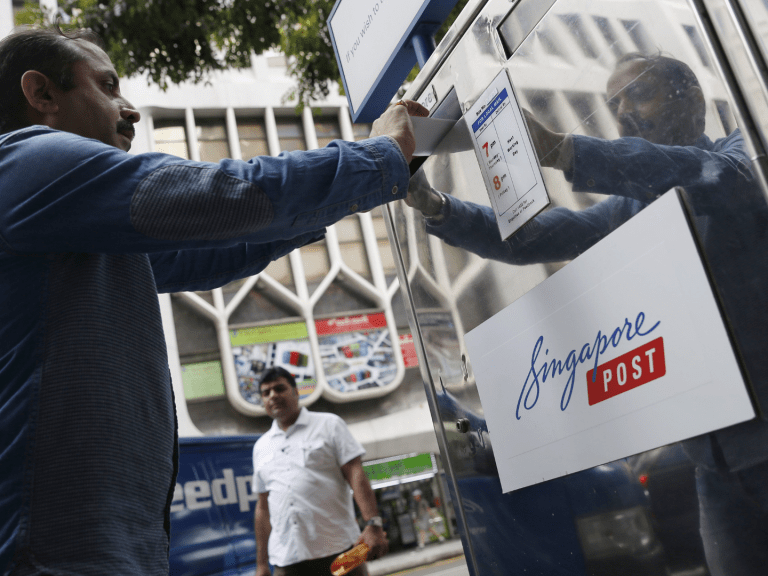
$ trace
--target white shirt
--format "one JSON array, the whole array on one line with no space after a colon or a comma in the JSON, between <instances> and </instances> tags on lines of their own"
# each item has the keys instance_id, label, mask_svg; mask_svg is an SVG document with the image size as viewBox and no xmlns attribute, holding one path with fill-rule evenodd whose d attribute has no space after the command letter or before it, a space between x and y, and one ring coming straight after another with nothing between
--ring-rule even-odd
<instances>
[{"instance_id":1,"label":"white shirt","mask_svg":"<svg viewBox=\"0 0 768 576\"><path fill-rule=\"evenodd\" d=\"M343 420L334 414L311 412L303 407L296 422L284 433L274 420L271 429L256 442L253 452L253 490L259 494L267 492L271 527L268 548L270 564L277 566L288 566L301 561L328 556L342 551L353 545L361 533L355 519L351 488L342 475L341 466L366 452L353 437Z\"/></svg>"}]
</instances>

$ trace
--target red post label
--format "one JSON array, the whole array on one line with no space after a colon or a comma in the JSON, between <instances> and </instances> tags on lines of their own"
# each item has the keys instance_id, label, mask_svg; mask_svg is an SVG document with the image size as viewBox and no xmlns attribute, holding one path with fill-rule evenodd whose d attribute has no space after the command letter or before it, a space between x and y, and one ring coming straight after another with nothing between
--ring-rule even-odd
<instances>
[{"instance_id":1,"label":"red post label","mask_svg":"<svg viewBox=\"0 0 768 576\"><path fill-rule=\"evenodd\" d=\"M666 372L663 338L659 337L653 341L600 365L595 369L588 371L587 376L588 400L590 406L598 403L664 376ZM596 375L593 382L593 376L596 371Z\"/></svg>"}]
</instances>

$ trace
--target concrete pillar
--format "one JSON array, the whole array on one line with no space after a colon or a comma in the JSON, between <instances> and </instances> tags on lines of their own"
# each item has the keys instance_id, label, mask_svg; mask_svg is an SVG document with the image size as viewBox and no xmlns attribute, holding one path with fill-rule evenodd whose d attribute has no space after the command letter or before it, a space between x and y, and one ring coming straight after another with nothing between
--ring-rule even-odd
<instances>
[{"instance_id":1,"label":"concrete pillar","mask_svg":"<svg viewBox=\"0 0 768 576\"><path fill-rule=\"evenodd\" d=\"M12 4L12 0L0 0L0 39L6 36L13 30L14 24L14 16Z\"/></svg>"}]
</instances>

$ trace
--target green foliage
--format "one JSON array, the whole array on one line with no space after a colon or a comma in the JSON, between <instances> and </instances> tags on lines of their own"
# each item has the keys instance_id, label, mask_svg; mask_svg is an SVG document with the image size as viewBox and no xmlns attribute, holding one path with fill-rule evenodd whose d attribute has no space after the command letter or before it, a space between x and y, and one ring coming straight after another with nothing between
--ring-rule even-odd
<instances>
[{"instance_id":1,"label":"green foliage","mask_svg":"<svg viewBox=\"0 0 768 576\"><path fill-rule=\"evenodd\" d=\"M296 87L285 97L302 102L321 99L328 95L331 83L341 81L326 22L336 0L59 0L59 6L71 21L62 28L89 28L104 39L107 51L120 75L129 76L146 73L150 80L164 89L171 83L206 81L212 71L230 68L244 68L250 66L250 53L260 54L271 48L280 49L288 58L290 74L297 79ZM36 3L29 1L17 16L18 24L43 24L44 16ZM461 0L444 27L445 31L467 1Z\"/></svg>"}]
</instances>

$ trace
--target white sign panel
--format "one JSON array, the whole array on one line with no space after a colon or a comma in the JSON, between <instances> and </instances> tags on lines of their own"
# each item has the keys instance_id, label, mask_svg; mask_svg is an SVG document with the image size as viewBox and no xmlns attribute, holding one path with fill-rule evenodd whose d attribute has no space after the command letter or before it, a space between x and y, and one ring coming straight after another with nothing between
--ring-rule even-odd
<instances>
[{"instance_id":1,"label":"white sign panel","mask_svg":"<svg viewBox=\"0 0 768 576\"><path fill-rule=\"evenodd\" d=\"M504 491L508 492L751 419L755 413L677 195L669 192L544 282L465 336Z\"/></svg>"},{"instance_id":2,"label":"white sign panel","mask_svg":"<svg viewBox=\"0 0 768 576\"><path fill-rule=\"evenodd\" d=\"M543 180L537 158L512 86L506 71L502 71L478 99L465 116L468 125L473 135L475 149L498 224L502 240L509 237L549 204L549 199Z\"/></svg>"},{"instance_id":3,"label":"white sign panel","mask_svg":"<svg viewBox=\"0 0 768 576\"><path fill-rule=\"evenodd\" d=\"M347 81L347 89L353 111L357 111L371 88L422 7L424 2L409 0L353 0L339 3L337 8L329 22L335 41L343 74Z\"/></svg>"}]
</instances>

